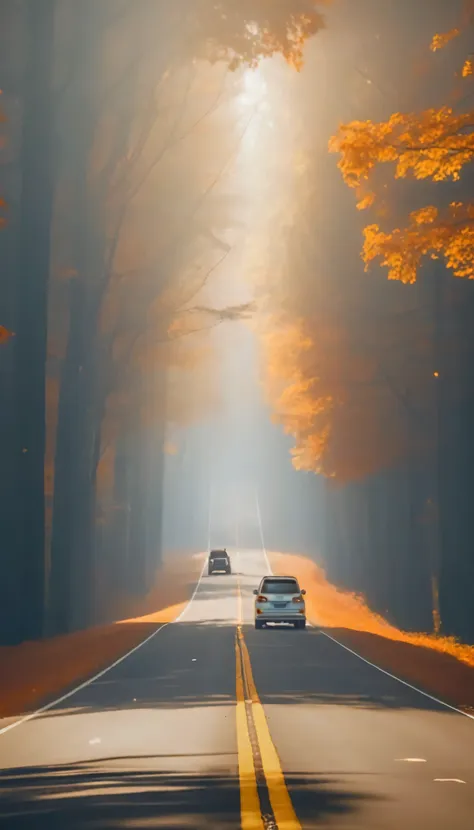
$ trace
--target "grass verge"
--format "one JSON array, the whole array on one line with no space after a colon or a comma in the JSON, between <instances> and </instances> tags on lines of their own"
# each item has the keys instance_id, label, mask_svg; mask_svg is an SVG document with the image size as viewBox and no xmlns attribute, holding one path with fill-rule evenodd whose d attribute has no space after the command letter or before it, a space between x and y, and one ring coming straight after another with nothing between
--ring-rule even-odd
<instances>
[{"instance_id":1,"label":"grass verge","mask_svg":"<svg viewBox=\"0 0 474 830\"><path fill-rule=\"evenodd\" d=\"M115 622L67 635L54 637L10 647L0 647L0 662L2 678L0 686L0 718L15 717L35 709L101 670L140 643L156 629L157 625L174 620L185 607L191 596L202 568L202 555L182 554L169 556L158 573L154 587L144 599L122 602L121 607L123 617Z\"/></svg>"},{"instance_id":2,"label":"grass verge","mask_svg":"<svg viewBox=\"0 0 474 830\"><path fill-rule=\"evenodd\" d=\"M327 629L332 636L371 662L449 703L470 713L474 713L474 646L462 644L451 638L421 633L409 633L396 628L370 609L362 597L340 589L328 582L322 569L306 557L294 554L272 552L268 554L274 574L294 574L307 592L307 615L311 622Z\"/></svg>"}]
</instances>

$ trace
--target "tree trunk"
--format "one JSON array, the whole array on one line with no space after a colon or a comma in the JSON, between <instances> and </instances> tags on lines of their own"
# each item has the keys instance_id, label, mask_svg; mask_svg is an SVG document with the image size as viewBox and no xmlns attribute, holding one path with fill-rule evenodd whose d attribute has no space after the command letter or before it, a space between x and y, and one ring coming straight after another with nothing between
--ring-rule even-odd
<instances>
[{"instance_id":1,"label":"tree trunk","mask_svg":"<svg viewBox=\"0 0 474 830\"><path fill-rule=\"evenodd\" d=\"M17 386L16 405L16 439L15 446L17 471L16 560L20 578L15 599L21 609L16 639L34 639L43 635L45 588L44 522L45 518L44 489L45 425L45 372L47 349L47 303L50 263L50 233L53 198L52 150L53 126L52 83L52 59L54 44L54 26L55 0L27 0L25 11L29 33L28 66L25 81L24 113L21 160L22 170L22 185L19 242L18 301L15 374Z\"/></svg>"},{"instance_id":2,"label":"tree trunk","mask_svg":"<svg viewBox=\"0 0 474 830\"><path fill-rule=\"evenodd\" d=\"M130 490L129 475L129 454L127 436L123 433L118 437L114 468L114 496L112 530L111 534L112 546L110 553L110 561L114 563L114 573L110 573L114 588L114 593L118 599L126 592L128 585L128 576L129 570L128 561L130 528L129 527L129 494Z\"/></svg>"},{"instance_id":3,"label":"tree trunk","mask_svg":"<svg viewBox=\"0 0 474 830\"><path fill-rule=\"evenodd\" d=\"M103 411L97 389L91 379L95 377L93 363L95 354L91 353L92 364L84 366L84 371L81 375L79 387L80 397L78 440L75 468L76 475L75 486L76 495L71 553L71 630L79 630L94 624L96 604L96 549L95 544L97 471L100 455L101 430Z\"/></svg>"},{"instance_id":4,"label":"tree trunk","mask_svg":"<svg viewBox=\"0 0 474 830\"><path fill-rule=\"evenodd\" d=\"M70 324L66 354L61 373L55 460L55 481L53 507L53 523L51 553L49 621L49 634L66 633L70 627L70 611L72 596L71 560L75 504L78 496L75 486L75 464L77 456L79 432L78 423L80 402L78 392L78 378L82 357L82 330L84 323L84 284L77 278L71 283Z\"/></svg>"},{"instance_id":5,"label":"tree trunk","mask_svg":"<svg viewBox=\"0 0 474 830\"><path fill-rule=\"evenodd\" d=\"M136 430L132 438L131 479L132 486L130 496L129 574L130 586L139 597L145 595L148 587L147 558L147 501L149 470L147 454L148 449L145 445L145 437Z\"/></svg>"},{"instance_id":6,"label":"tree trunk","mask_svg":"<svg viewBox=\"0 0 474 830\"><path fill-rule=\"evenodd\" d=\"M440 486L441 499L440 522L442 548L439 593L442 633L458 637L465 642L474 643L474 559L473 555L474 513L472 506L472 490L474 483L474 443L472 429L474 417L474 395L472 389L472 369L474 357L474 310L472 288L469 284L466 288L464 300L457 312L457 338L462 350L456 364L456 379L461 395L457 397L446 381L443 387L443 462Z\"/></svg>"},{"instance_id":7,"label":"tree trunk","mask_svg":"<svg viewBox=\"0 0 474 830\"><path fill-rule=\"evenodd\" d=\"M150 475L146 507L148 531L147 536L147 552L148 570L152 580L156 571L162 565L163 557L163 517L164 495L165 453L166 423L166 406L167 376L165 371L159 370L155 377L155 395L160 399L160 409L156 421L149 430L150 456Z\"/></svg>"},{"instance_id":8,"label":"tree trunk","mask_svg":"<svg viewBox=\"0 0 474 830\"><path fill-rule=\"evenodd\" d=\"M146 507L148 532L147 533L147 550L146 554L150 579L152 580L155 573L162 564L163 560L163 498L164 476L164 430L160 429L161 425L157 425L157 429L151 437L150 470L150 482L147 495L147 503Z\"/></svg>"},{"instance_id":9,"label":"tree trunk","mask_svg":"<svg viewBox=\"0 0 474 830\"><path fill-rule=\"evenodd\" d=\"M77 274L72 284L68 344L61 379L55 462L55 484L51 554L51 573L50 610L51 630L58 633L84 627L92 622L94 565L95 480L103 401L97 378L100 358L97 330L97 284L103 276L103 244L90 196L89 177L90 158L96 129L97 103L94 91L100 59L100 33L95 25L96 15L93 3L84 0L76 9L77 47L77 75L72 86L76 107L73 113L67 140L75 175L73 184L74 200L72 208L75 216L73 262Z\"/></svg>"},{"instance_id":10,"label":"tree trunk","mask_svg":"<svg viewBox=\"0 0 474 830\"><path fill-rule=\"evenodd\" d=\"M69 332L67 350L61 377L55 463L55 481L50 581L50 633L62 633L86 626L92 621L94 571L95 482L99 455L100 430L104 401L98 390L96 381L98 354L94 333L87 330L91 319L84 278L79 276L72 285Z\"/></svg>"}]
</instances>

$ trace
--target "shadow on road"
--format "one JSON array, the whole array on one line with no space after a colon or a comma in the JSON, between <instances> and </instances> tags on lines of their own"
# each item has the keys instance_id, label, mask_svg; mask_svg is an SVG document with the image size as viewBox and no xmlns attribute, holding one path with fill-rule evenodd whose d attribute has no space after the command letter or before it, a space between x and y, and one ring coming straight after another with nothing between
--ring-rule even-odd
<instances>
[{"instance_id":1,"label":"shadow on road","mask_svg":"<svg viewBox=\"0 0 474 830\"><path fill-rule=\"evenodd\" d=\"M235 662L235 622L205 620L200 623L183 622L168 626L104 676L36 719L30 733L28 724L9 734L14 741L25 742L24 760L29 765L35 751L38 766L21 766L17 745L12 747L12 766L0 772L0 829L13 830L111 830L115 828L224 828L239 828L239 788L233 714L236 693ZM243 626L257 688L263 704L325 704L376 709L431 709L444 712L434 701L424 698L359 660L314 629L303 632L291 629L258 631L250 625ZM324 765L317 774L289 773L285 777L300 820L306 830L329 825L337 827L344 816L355 825L358 812L376 800L377 783L369 777L355 785L344 775L332 775ZM213 753L225 723L230 739L220 744L225 752ZM100 734L104 739L101 745L89 747L88 736ZM78 750L82 763L61 763L75 758ZM194 730L198 744L188 741ZM150 754L158 747L164 755ZM50 746L51 766L46 765Z\"/></svg>"},{"instance_id":2,"label":"shadow on road","mask_svg":"<svg viewBox=\"0 0 474 830\"><path fill-rule=\"evenodd\" d=\"M281 704L305 704L312 703L354 706L375 709L410 709L435 711L441 713L449 713L446 707L410 688L365 662L325 636L323 630L311 629L301 632L278 627L257 631L247 625L244 630L249 649L257 687L264 703ZM398 647L414 650L412 646L402 643L394 643ZM344 632L339 631L334 634L344 641ZM328 633L333 635L332 629L328 629Z\"/></svg>"},{"instance_id":3,"label":"shadow on road","mask_svg":"<svg viewBox=\"0 0 474 830\"><path fill-rule=\"evenodd\" d=\"M37 718L41 720L56 719L66 716L110 712L208 707L231 706L235 705L235 623L219 620L208 620L204 622L185 622L169 626L144 646L99 679ZM367 664L334 643L317 630L295 631L291 626L271 628L256 632L252 625L244 625L244 634L249 650L256 685L263 702L269 704L326 704L375 709L407 709L428 710L444 713L449 711L435 701L412 690Z\"/></svg>"},{"instance_id":4,"label":"shadow on road","mask_svg":"<svg viewBox=\"0 0 474 830\"><path fill-rule=\"evenodd\" d=\"M379 666L455 706L472 711L474 707L474 667L447 653L421 645L391 639L369 632L345 629L327 629L328 634L362 655Z\"/></svg>"},{"instance_id":5,"label":"shadow on road","mask_svg":"<svg viewBox=\"0 0 474 830\"><path fill-rule=\"evenodd\" d=\"M235 623L205 621L201 623L181 623L169 626L117 666L75 694L39 716L39 720L54 719L73 714L86 714L151 709L166 709L175 710L187 707L233 706L235 702Z\"/></svg>"},{"instance_id":6,"label":"shadow on road","mask_svg":"<svg viewBox=\"0 0 474 830\"><path fill-rule=\"evenodd\" d=\"M240 828L239 783L237 776L217 774L210 771L198 775L180 772L175 769L157 771L153 768L160 756L120 758L116 769L112 767L114 759L105 759L93 764L13 769L0 776L0 828L7 830L107 830L113 828L149 828L201 830ZM307 830L318 827L322 820L351 813L373 796L350 793L338 788L337 782L324 780L315 776L293 775L288 778L289 790L297 795L299 818Z\"/></svg>"}]
</instances>

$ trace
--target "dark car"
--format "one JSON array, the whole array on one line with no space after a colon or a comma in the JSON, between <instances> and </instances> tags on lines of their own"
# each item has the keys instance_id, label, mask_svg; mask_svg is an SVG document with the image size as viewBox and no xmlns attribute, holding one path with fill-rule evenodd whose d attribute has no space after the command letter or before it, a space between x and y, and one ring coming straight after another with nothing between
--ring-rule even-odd
<instances>
[{"instance_id":1,"label":"dark car","mask_svg":"<svg viewBox=\"0 0 474 830\"><path fill-rule=\"evenodd\" d=\"M208 563L208 573L209 575L220 572L228 574L231 574L231 565L230 558L225 548L224 550L214 550L210 552Z\"/></svg>"}]
</instances>

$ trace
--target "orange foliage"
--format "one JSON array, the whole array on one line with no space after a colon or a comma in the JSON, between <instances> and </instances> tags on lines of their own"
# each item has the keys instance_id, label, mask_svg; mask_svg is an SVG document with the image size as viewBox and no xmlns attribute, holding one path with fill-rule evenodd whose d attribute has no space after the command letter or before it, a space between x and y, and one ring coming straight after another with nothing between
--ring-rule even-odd
<instances>
[{"instance_id":1,"label":"orange foliage","mask_svg":"<svg viewBox=\"0 0 474 830\"><path fill-rule=\"evenodd\" d=\"M445 48L447 45L460 36L471 27L474 17L474 3L470 0L464 0L461 18L458 26L453 28L447 32L435 34L432 39L430 46L431 52L436 52ZM463 66L461 72L461 78L468 78L472 73L472 62L469 56Z\"/></svg>"},{"instance_id":2,"label":"orange foliage","mask_svg":"<svg viewBox=\"0 0 474 830\"><path fill-rule=\"evenodd\" d=\"M315 471L344 482L363 477L410 458L426 458L434 443L434 380L439 376L432 362L433 338L428 316L412 305L417 289L399 288L405 298L396 312L388 306L395 285L380 295L367 280L365 290L356 276L346 280L346 295L334 303L325 297L324 282L303 263L304 282L299 286L299 261L304 258L296 248L290 252L292 297L303 291L287 314L271 319L272 332L265 337L264 347L267 365L267 392L277 420L294 439L293 462L298 468ZM474 111L459 112L447 106L426 109L422 112L394 113L385 121L353 121L342 125L329 143L330 152L339 154L339 166L344 182L356 192L358 210L386 211L385 202L377 198L374 179L380 168L389 170L396 179L412 179L434 183L459 181L465 167L474 161ZM366 268L375 260L388 269L389 279L410 284L415 282L424 259L442 259L458 278L474 277L474 205L455 202L442 209L429 205L411 212L407 226L388 232L375 223L366 227L362 255ZM433 39L432 50L440 49L458 34L457 29ZM298 225L304 229L305 213L302 209ZM465 67L466 78L470 71L469 61ZM297 230L300 247L302 230ZM307 234L308 249L313 244Z\"/></svg>"},{"instance_id":3,"label":"orange foliage","mask_svg":"<svg viewBox=\"0 0 474 830\"><path fill-rule=\"evenodd\" d=\"M4 326L0 324L0 345L7 343L14 335L14 333L9 330Z\"/></svg>"},{"instance_id":4,"label":"orange foliage","mask_svg":"<svg viewBox=\"0 0 474 830\"><path fill-rule=\"evenodd\" d=\"M330 628L346 628L380 635L389 639L400 640L417 645L423 645L441 652L450 654L460 660L474 667L474 646L460 644L452 637L438 637L423 633L411 633L402 631L388 622L381 616L370 609L362 596L339 589L328 581L322 569L306 557L289 554L270 553L269 558L275 573L294 573L308 592L307 600L310 617L317 624Z\"/></svg>"},{"instance_id":5,"label":"orange foliage","mask_svg":"<svg viewBox=\"0 0 474 830\"><path fill-rule=\"evenodd\" d=\"M470 279L474 279L474 204L452 203L442 214L432 205L410 214L410 223L407 228L385 233L375 224L366 227L364 232L365 238L363 250L363 257L367 267L375 259L379 259L382 266L388 267L388 278L406 283L414 283L424 256L435 260L442 256L447 267L452 270L455 276Z\"/></svg>"},{"instance_id":6,"label":"orange foliage","mask_svg":"<svg viewBox=\"0 0 474 830\"><path fill-rule=\"evenodd\" d=\"M439 34L435 34L432 39L430 46L430 49L435 52L443 48L455 38L460 35L460 28L453 28L447 32Z\"/></svg>"},{"instance_id":7,"label":"orange foliage","mask_svg":"<svg viewBox=\"0 0 474 830\"><path fill-rule=\"evenodd\" d=\"M360 322L357 335L335 308L321 308L317 316L313 314L294 323L283 318L272 321L272 329L263 340L267 366L267 393L274 412L274 417L295 440L293 463L297 469L313 471L340 481L356 480L388 467L414 453L424 454L431 439L431 424L428 416L431 391L431 376L425 330L419 320L400 314ZM392 348L400 340L406 344L405 348Z\"/></svg>"},{"instance_id":8,"label":"orange foliage","mask_svg":"<svg viewBox=\"0 0 474 830\"><path fill-rule=\"evenodd\" d=\"M29 712L94 674L137 645L156 629L156 624L140 626L131 623L127 626L108 625L36 642L26 642L16 647L0 647L0 658L5 672L0 691L0 718L17 717Z\"/></svg>"},{"instance_id":9,"label":"orange foliage","mask_svg":"<svg viewBox=\"0 0 474 830\"><path fill-rule=\"evenodd\" d=\"M0 718L19 716L79 683L110 664L142 641L156 629L157 624L174 620L184 608L192 593L202 567L202 556L188 553L168 554L163 568L149 594L141 600L122 602L116 610L119 624L112 624L36 642L28 642L12 647L0 647L0 661L4 673L0 690Z\"/></svg>"},{"instance_id":10,"label":"orange foliage","mask_svg":"<svg viewBox=\"0 0 474 830\"><path fill-rule=\"evenodd\" d=\"M182 147L189 115L202 100L194 85L199 83L198 61L222 62L232 70L242 65L255 67L261 59L280 53L293 68L301 68L304 42L324 26L318 9L327 1L301 0L193 0L186 15L170 3L163 14L162 4L142 4L139 12L133 4L111 19L100 43L102 59L94 84L91 110L85 117L97 117L83 160L89 167L78 172L87 183L87 194L77 187L75 149L65 160L58 185L53 240L53 276L50 303L50 322L68 317L66 277L84 281L87 296L100 298L100 307L93 309L99 332L93 332L98 381L95 385L104 398L99 402L101 449L98 477L99 515L104 515L110 502L114 449L119 433L133 425L152 425L167 416L173 423L189 422L216 404L207 355L193 343L185 356L192 369L183 366L184 348L170 346L170 340L201 328L211 327L224 318L206 308L197 314L182 311L194 303L205 275L192 270L192 255L202 258L202 248L192 247L198 234L198 212L202 223L203 198L199 181L196 196L188 184L180 191L179 180L184 181ZM79 209L83 236L95 240L87 249L95 259L75 267L75 228L70 219ZM66 149L75 147L76 119L66 112L59 128ZM157 24L170 45L168 63L163 64L163 50L156 48ZM72 67L70 84L89 83L87 68ZM53 333L63 355L68 333L66 329ZM169 390L164 394L161 379L165 369L170 373ZM206 231L215 230L219 213L215 208ZM206 106L195 121L198 125L206 116ZM52 408L47 417L55 424L56 413ZM225 320L236 310L226 310ZM199 358L203 371L195 369Z\"/></svg>"},{"instance_id":11,"label":"orange foliage","mask_svg":"<svg viewBox=\"0 0 474 830\"><path fill-rule=\"evenodd\" d=\"M338 166L347 185L356 189L369 180L376 166L388 164L393 165L395 178L402 179L409 177L434 182L459 181L464 168L474 162L474 110L458 114L449 106L407 114L395 113L385 122L353 122L343 125L329 143L329 151L339 153L341 157ZM433 259L443 258L446 266L458 277L471 279L474 275L474 203L451 202L443 211L431 205L410 213L408 227L385 232L375 223L365 227L365 240L362 255L366 266L376 259L388 269L388 278L406 283L415 283L423 259L427 257ZM364 209L373 205L374 199L360 201L357 208ZM468 61L465 67L466 76L472 71Z\"/></svg>"},{"instance_id":12,"label":"orange foliage","mask_svg":"<svg viewBox=\"0 0 474 830\"><path fill-rule=\"evenodd\" d=\"M395 178L405 178L410 173L417 179L429 179L433 181L458 180L463 167L474 160L474 111L457 115L450 106L426 110L420 113L395 113L386 122L356 121L341 126L337 134L330 140L329 147L330 151L341 155L339 166L345 182L351 187L357 187L366 180L378 164L392 163L395 167Z\"/></svg>"},{"instance_id":13,"label":"orange foliage","mask_svg":"<svg viewBox=\"0 0 474 830\"><path fill-rule=\"evenodd\" d=\"M274 572L278 574L294 574L307 592L306 599L309 619L312 623L328 629L328 633L367 659L451 703L470 710L474 710L474 646L459 643L454 638L402 631L371 610L362 596L339 589L328 581L322 569L308 558L298 555L269 552L269 558Z\"/></svg>"},{"instance_id":14,"label":"orange foliage","mask_svg":"<svg viewBox=\"0 0 474 830\"><path fill-rule=\"evenodd\" d=\"M243 0L236 4L233 0L221 0L217 3L212 0L195 0L197 48L196 55L212 62L224 60L232 71L245 64L254 69L262 59L281 54L290 66L299 70L303 63L303 51L306 41L324 27L324 20L317 7L329 4L330 0Z\"/></svg>"}]
</instances>

